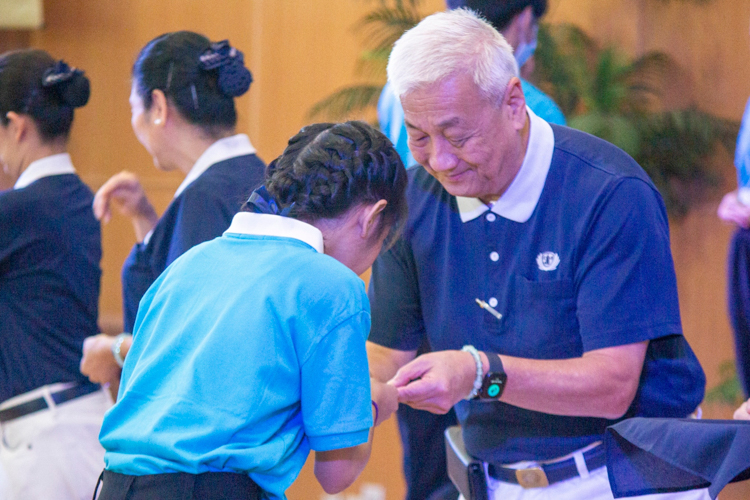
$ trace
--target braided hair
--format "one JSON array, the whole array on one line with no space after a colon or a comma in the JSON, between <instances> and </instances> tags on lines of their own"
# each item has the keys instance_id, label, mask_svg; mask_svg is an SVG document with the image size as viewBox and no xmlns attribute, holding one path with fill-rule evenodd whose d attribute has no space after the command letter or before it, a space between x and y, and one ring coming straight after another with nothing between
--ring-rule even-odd
<instances>
[{"instance_id":1,"label":"braided hair","mask_svg":"<svg viewBox=\"0 0 750 500\"><path fill-rule=\"evenodd\" d=\"M243 94L249 89L253 76L245 66L243 53L230 46L226 40L212 44L205 36L189 31L180 31L162 35L149 42L141 51L133 66L132 72L133 84L147 111L152 105L152 92L157 89L162 91L183 117L190 123L201 127L209 137L220 137L227 129L233 129L237 120L234 98Z\"/></svg>"},{"instance_id":2,"label":"braided hair","mask_svg":"<svg viewBox=\"0 0 750 500\"><path fill-rule=\"evenodd\" d=\"M407 214L405 195L407 180L405 168L397 152L385 135L363 122L351 121L343 123L320 123L305 127L296 135L290 139L282 155L267 166L265 187L275 207L291 217L309 222L341 216L354 206L386 200L387 204L382 213L377 235L381 236L385 230L391 229L390 241L396 236ZM244 210L255 211L247 203Z\"/></svg>"},{"instance_id":3,"label":"braided hair","mask_svg":"<svg viewBox=\"0 0 750 500\"><path fill-rule=\"evenodd\" d=\"M74 115L74 108L84 106L88 101L90 94L90 82L81 70L70 67L62 61L56 61L44 50L18 50L0 55L0 123L5 126L8 124L7 112L13 112L29 116L33 119L43 141L51 141L59 137L68 138L71 129Z\"/></svg>"}]
</instances>

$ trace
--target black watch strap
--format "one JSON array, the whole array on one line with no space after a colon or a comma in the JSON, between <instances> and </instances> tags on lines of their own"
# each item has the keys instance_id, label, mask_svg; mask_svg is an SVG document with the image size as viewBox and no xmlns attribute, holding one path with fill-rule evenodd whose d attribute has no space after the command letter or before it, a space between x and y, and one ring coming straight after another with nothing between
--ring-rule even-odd
<instances>
[{"instance_id":1,"label":"black watch strap","mask_svg":"<svg viewBox=\"0 0 750 500\"><path fill-rule=\"evenodd\" d=\"M485 352L489 362L489 370L483 379L483 383L478 395L479 399L497 399L501 397L507 381L507 375L504 370L500 357L495 353Z\"/></svg>"}]
</instances>

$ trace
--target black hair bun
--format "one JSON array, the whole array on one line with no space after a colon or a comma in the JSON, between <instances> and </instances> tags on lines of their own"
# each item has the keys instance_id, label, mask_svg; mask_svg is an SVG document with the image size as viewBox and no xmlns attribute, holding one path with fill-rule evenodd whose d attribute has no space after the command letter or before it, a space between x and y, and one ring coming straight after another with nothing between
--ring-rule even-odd
<instances>
[{"instance_id":1,"label":"black hair bun","mask_svg":"<svg viewBox=\"0 0 750 500\"><path fill-rule=\"evenodd\" d=\"M42 81L42 87L54 89L58 94L62 102L74 108L81 107L87 104L90 94L90 84L89 79L85 76L83 71L76 68L69 67L64 61L60 60L52 67L45 71Z\"/></svg>"},{"instance_id":2,"label":"black hair bun","mask_svg":"<svg viewBox=\"0 0 750 500\"><path fill-rule=\"evenodd\" d=\"M231 97L237 97L247 92L253 80L251 72L244 65L244 56L242 52L230 46L228 40L224 40L220 42L212 43L210 48L205 51L200 57L200 65L203 70L209 71L214 69L218 70L218 85L221 92L225 95Z\"/></svg>"}]
</instances>

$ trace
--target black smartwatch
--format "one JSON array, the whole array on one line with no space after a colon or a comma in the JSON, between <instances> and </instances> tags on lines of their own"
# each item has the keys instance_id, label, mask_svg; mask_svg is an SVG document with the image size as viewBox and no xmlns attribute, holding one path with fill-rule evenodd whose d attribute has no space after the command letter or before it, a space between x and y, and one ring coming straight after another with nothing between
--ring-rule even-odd
<instances>
[{"instance_id":1,"label":"black smartwatch","mask_svg":"<svg viewBox=\"0 0 750 500\"><path fill-rule=\"evenodd\" d=\"M489 370L484 377L482 385L477 397L479 399L497 399L501 397L505 387L507 379L507 375L503 367L500 357L495 353L485 352L489 362Z\"/></svg>"}]
</instances>

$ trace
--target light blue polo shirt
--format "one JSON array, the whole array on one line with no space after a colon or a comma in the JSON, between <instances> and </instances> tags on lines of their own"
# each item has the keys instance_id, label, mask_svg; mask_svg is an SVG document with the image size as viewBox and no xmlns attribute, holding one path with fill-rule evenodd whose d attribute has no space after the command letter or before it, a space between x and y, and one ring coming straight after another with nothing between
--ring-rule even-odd
<instances>
[{"instance_id":1,"label":"light blue polo shirt","mask_svg":"<svg viewBox=\"0 0 750 500\"><path fill-rule=\"evenodd\" d=\"M284 492L299 474L310 450L323 451L364 444L373 423L365 342L370 328L370 309L363 282L341 263L323 253L322 233L312 226L290 218L245 212L237 214L223 236L195 247L173 262L149 289L140 304L134 330L134 341L125 361L117 403L106 415L99 439L106 450L106 469L123 474L138 475L174 472L196 473L219 471L248 473L270 499L284 498Z\"/></svg>"}]
</instances>

